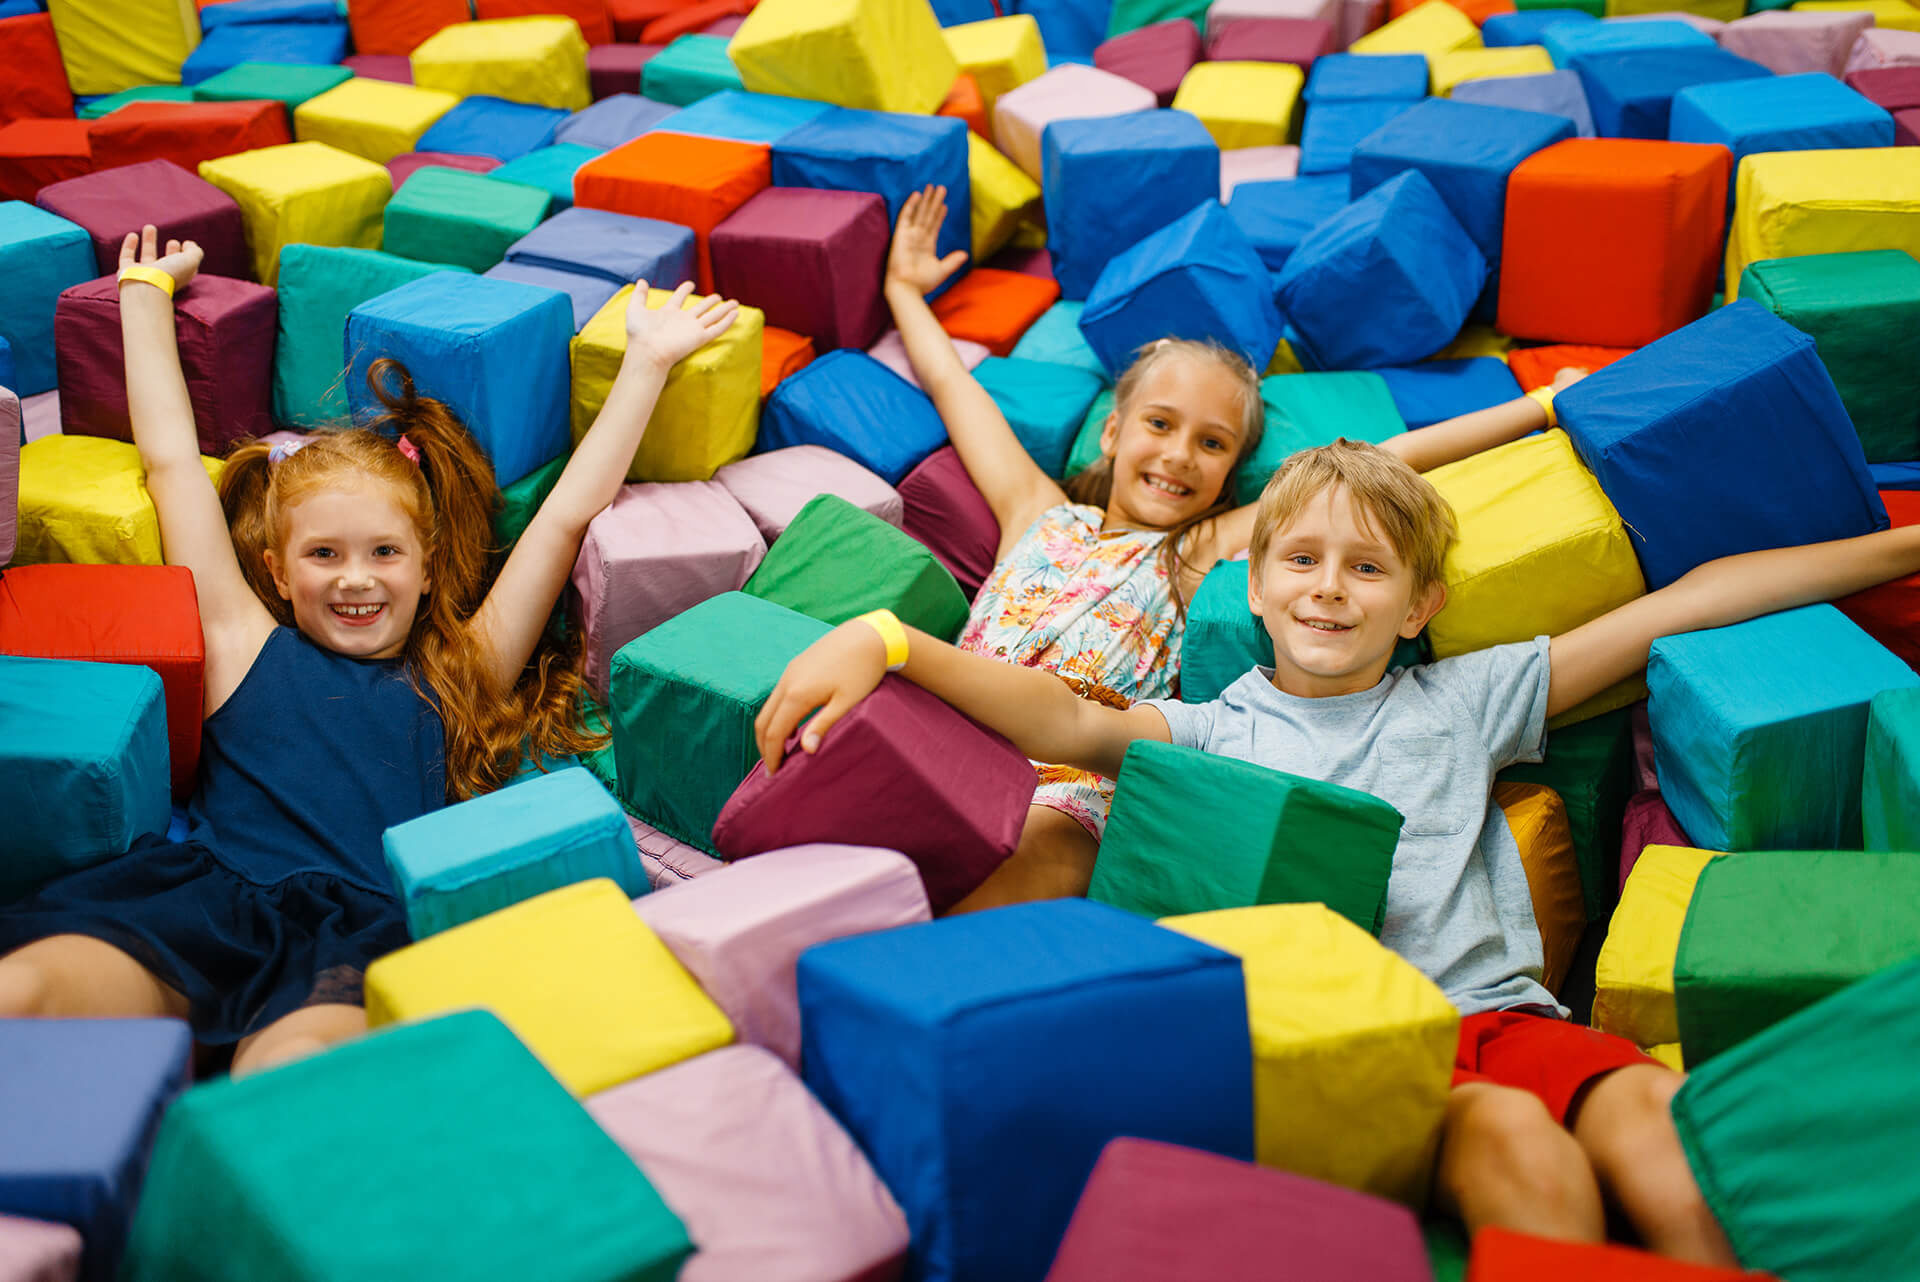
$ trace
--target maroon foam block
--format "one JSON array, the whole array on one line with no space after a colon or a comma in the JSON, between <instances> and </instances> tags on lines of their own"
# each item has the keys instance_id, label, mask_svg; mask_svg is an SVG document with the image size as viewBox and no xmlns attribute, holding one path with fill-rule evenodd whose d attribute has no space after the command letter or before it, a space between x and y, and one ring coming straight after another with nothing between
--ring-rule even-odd
<instances>
[{"instance_id":1,"label":"maroon foam block","mask_svg":"<svg viewBox=\"0 0 1920 1282\"><path fill-rule=\"evenodd\" d=\"M1857 70L1846 74L1845 83L1877 105L1890 112L1920 108L1920 66L1903 66Z\"/></svg>"},{"instance_id":2,"label":"maroon foam block","mask_svg":"<svg viewBox=\"0 0 1920 1282\"><path fill-rule=\"evenodd\" d=\"M1649 789L1640 792L1630 799L1625 809L1622 827L1622 845L1619 863L1619 888L1622 893L1629 875L1646 848L1651 845L1668 845L1692 848L1694 843L1681 827L1657 790Z\"/></svg>"},{"instance_id":3,"label":"maroon foam block","mask_svg":"<svg viewBox=\"0 0 1920 1282\"><path fill-rule=\"evenodd\" d=\"M661 51L665 46L637 44L611 44L591 47L588 51L587 63L591 96L596 101L620 93L640 93L642 74L645 64Z\"/></svg>"},{"instance_id":4,"label":"maroon foam block","mask_svg":"<svg viewBox=\"0 0 1920 1282\"><path fill-rule=\"evenodd\" d=\"M375 79L410 85L414 82L410 57L403 54L356 54L344 58L341 64L352 70L356 77Z\"/></svg>"},{"instance_id":5,"label":"maroon foam block","mask_svg":"<svg viewBox=\"0 0 1920 1282\"><path fill-rule=\"evenodd\" d=\"M1093 1168L1045 1282L1160 1282L1164 1279L1205 1279L1209 1282L1265 1282L1273 1278L1365 1279L1369 1282L1431 1282L1432 1273L1418 1221L1408 1209L1380 1198L1286 1172L1176 1145L1134 1138L1110 1140Z\"/></svg>"},{"instance_id":6,"label":"maroon foam block","mask_svg":"<svg viewBox=\"0 0 1920 1282\"><path fill-rule=\"evenodd\" d=\"M1154 92L1162 109L1170 106L1183 78L1202 57L1202 43L1198 28L1189 20L1175 19L1145 26L1107 40L1095 48L1093 56L1096 67L1134 82Z\"/></svg>"},{"instance_id":7,"label":"maroon foam block","mask_svg":"<svg viewBox=\"0 0 1920 1282\"><path fill-rule=\"evenodd\" d=\"M1331 23L1317 19L1271 18L1238 20L1225 24L1208 38L1206 57L1213 61L1252 61L1289 63L1308 70L1316 58L1335 52L1335 33Z\"/></svg>"},{"instance_id":8,"label":"maroon foam block","mask_svg":"<svg viewBox=\"0 0 1920 1282\"><path fill-rule=\"evenodd\" d=\"M1901 110L1893 114L1896 145L1920 145L1920 108Z\"/></svg>"},{"instance_id":9,"label":"maroon foam block","mask_svg":"<svg viewBox=\"0 0 1920 1282\"><path fill-rule=\"evenodd\" d=\"M89 122L58 118L18 120L0 127L0 200L32 201L45 186L90 173L93 167Z\"/></svg>"},{"instance_id":10,"label":"maroon foam block","mask_svg":"<svg viewBox=\"0 0 1920 1282\"><path fill-rule=\"evenodd\" d=\"M271 432L272 370L277 318L277 294L273 289L244 280L201 274L175 295L176 335L202 455L222 456L237 438ZM64 433L131 440L117 284L111 275L70 288L61 294L55 309L56 372L60 391L61 429Z\"/></svg>"},{"instance_id":11,"label":"maroon foam block","mask_svg":"<svg viewBox=\"0 0 1920 1282\"><path fill-rule=\"evenodd\" d=\"M1055 279L1049 251L1043 247L1038 249L1022 249L1008 246L983 265L992 269L1014 271L1050 280Z\"/></svg>"},{"instance_id":12,"label":"maroon foam block","mask_svg":"<svg viewBox=\"0 0 1920 1282\"><path fill-rule=\"evenodd\" d=\"M764 311L767 324L810 336L818 353L845 347L865 349L879 337L887 320L881 289L891 229L885 201L873 193L773 187L760 191L717 226L710 238L716 292L725 296L750 299Z\"/></svg>"},{"instance_id":13,"label":"maroon foam block","mask_svg":"<svg viewBox=\"0 0 1920 1282\"><path fill-rule=\"evenodd\" d=\"M434 152L412 152L397 156L387 163L395 192L421 168L435 166L458 169L483 174L499 167L502 161L490 156Z\"/></svg>"},{"instance_id":14,"label":"maroon foam block","mask_svg":"<svg viewBox=\"0 0 1920 1282\"><path fill-rule=\"evenodd\" d=\"M204 252L203 270L211 275L250 280L254 275L241 210L229 195L168 160L156 160L99 171L43 188L35 203L85 228L93 238L99 270L104 274L116 272L123 236L149 222L155 224L161 246L171 239L198 241Z\"/></svg>"},{"instance_id":15,"label":"maroon foam block","mask_svg":"<svg viewBox=\"0 0 1920 1282\"><path fill-rule=\"evenodd\" d=\"M990 507L968 474L955 448L948 446L936 451L905 477L898 488L904 505L902 529L926 545L954 576L971 601L996 564L1001 532Z\"/></svg>"},{"instance_id":16,"label":"maroon foam block","mask_svg":"<svg viewBox=\"0 0 1920 1282\"><path fill-rule=\"evenodd\" d=\"M798 752L796 735L778 772L771 775L758 763L724 806L712 832L715 846L729 860L816 842L873 846L902 851L917 865L935 914L949 908L982 883L1015 849L1037 782L1033 766L1006 739L968 719L934 695L896 676L890 676L834 725L814 755Z\"/></svg>"}]
</instances>

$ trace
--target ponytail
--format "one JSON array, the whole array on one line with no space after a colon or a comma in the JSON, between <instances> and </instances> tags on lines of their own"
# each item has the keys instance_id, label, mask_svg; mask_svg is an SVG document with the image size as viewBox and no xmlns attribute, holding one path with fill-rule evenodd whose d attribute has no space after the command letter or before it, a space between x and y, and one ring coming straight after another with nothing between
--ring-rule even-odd
<instances>
[{"instance_id":1,"label":"ponytail","mask_svg":"<svg viewBox=\"0 0 1920 1282\"><path fill-rule=\"evenodd\" d=\"M238 563L246 581L278 624L292 627L294 622L291 602L281 597L264 555L279 542L269 522L269 493L271 484L270 447L264 441L248 440L236 446L226 459L217 488Z\"/></svg>"}]
</instances>

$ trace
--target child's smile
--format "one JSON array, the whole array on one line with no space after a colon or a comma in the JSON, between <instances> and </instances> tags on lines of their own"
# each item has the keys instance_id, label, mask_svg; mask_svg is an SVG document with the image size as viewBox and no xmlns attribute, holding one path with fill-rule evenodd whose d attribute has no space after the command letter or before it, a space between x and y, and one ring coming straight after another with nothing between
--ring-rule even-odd
<instances>
[{"instance_id":1,"label":"child's smile","mask_svg":"<svg viewBox=\"0 0 1920 1282\"><path fill-rule=\"evenodd\" d=\"M392 659L403 653L426 583L424 542L386 485L369 481L316 493L287 508L286 535L281 551L268 553L268 562L282 597L292 603L296 624L306 635L335 652L358 658Z\"/></svg>"}]
</instances>

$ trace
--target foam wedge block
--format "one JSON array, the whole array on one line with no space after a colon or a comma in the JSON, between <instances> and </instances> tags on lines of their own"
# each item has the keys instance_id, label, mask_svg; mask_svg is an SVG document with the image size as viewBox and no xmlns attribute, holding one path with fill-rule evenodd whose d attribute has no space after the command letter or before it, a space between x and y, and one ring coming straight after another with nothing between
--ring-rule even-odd
<instances>
[{"instance_id":1,"label":"foam wedge block","mask_svg":"<svg viewBox=\"0 0 1920 1282\"><path fill-rule=\"evenodd\" d=\"M72 562L158 566L163 563L158 517L145 485L138 449L130 443L103 438L51 433L20 447L18 542L14 559L17 564ZM219 460L202 456L202 463L216 484L223 465Z\"/></svg>"},{"instance_id":2,"label":"foam wedge block","mask_svg":"<svg viewBox=\"0 0 1920 1282\"><path fill-rule=\"evenodd\" d=\"M21 201L0 202L0 267L6 269L9 305L0 311L0 336L10 347L16 372L9 388L24 398L55 389L56 383L54 336L56 306L62 291L94 278L97 267L92 241L85 227Z\"/></svg>"},{"instance_id":3,"label":"foam wedge block","mask_svg":"<svg viewBox=\"0 0 1920 1282\"><path fill-rule=\"evenodd\" d=\"M1596 991L1592 1014L1592 1027L1627 1038L1642 1047L1680 1041L1680 1034L1674 990L1674 965L1689 906L1701 874L1716 854L1707 850L1654 845L1643 850L1622 892L1596 965Z\"/></svg>"},{"instance_id":4,"label":"foam wedge block","mask_svg":"<svg viewBox=\"0 0 1920 1282\"><path fill-rule=\"evenodd\" d=\"M755 92L821 100L859 109L896 112L930 112L939 106L960 69L929 7L906 0L861 0L825 7L802 0L762 0L734 35L727 49L746 88Z\"/></svg>"},{"instance_id":5,"label":"foam wedge block","mask_svg":"<svg viewBox=\"0 0 1920 1282\"><path fill-rule=\"evenodd\" d=\"M819 444L845 454L896 486L912 468L947 441L946 428L926 396L865 353L843 350L826 354L782 383L766 404L760 444L769 449L801 444Z\"/></svg>"},{"instance_id":6,"label":"foam wedge block","mask_svg":"<svg viewBox=\"0 0 1920 1282\"><path fill-rule=\"evenodd\" d=\"M480 273L500 262L513 245L540 225L552 203L546 193L532 187L447 168L429 167L418 172L388 203L383 214L383 244L388 252L422 261L446 262Z\"/></svg>"},{"instance_id":7,"label":"foam wedge block","mask_svg":"<svg viewBox=\"0 0 1920 1282\"><path fill-rule=\"evenodd\" d=\"M1539 784L1498 783L1493 796L1514 839L1526 874L1543 953L1543 986L1558 995L1569 974L1586 924L1584 894L1564 804L1551 789Z\"/></svg>"},{"instance_id":8,"label":"foam wedge block","mask_svg":"<svg viewBox=\"0 0 1920 1282\"><path fill-rule=\"evenodd\" d=\"M463 98L482 95L576 112L591 104L585 62L587 46L577 23L564 17L536 16L451 24L423 41L410 53L415 85L423 89L441 90Z\"/></svg>"},{"instance_id":9,"label":"foam wedge block","mask_svg":"<svg viewBox=\"0 0 1920 1282\"><path fill-rule=\"evenodd\" d=\"M280 250L290 244L335 245L366 249L380 248L381 215L392 192L392 179L383 167L320 142L296 142L202 162L199 177L228 193L240 206L254 257L254 276L268 287L276 283Z\"/></svg>"}]
</instances>

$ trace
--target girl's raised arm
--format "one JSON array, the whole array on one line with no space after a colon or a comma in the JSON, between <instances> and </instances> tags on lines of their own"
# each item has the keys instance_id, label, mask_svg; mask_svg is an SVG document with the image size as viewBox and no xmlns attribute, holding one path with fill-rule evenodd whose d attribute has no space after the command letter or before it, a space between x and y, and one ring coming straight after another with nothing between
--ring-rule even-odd
<instances>
[{"instance_id":1,"label":"girl's raised arm","mask_svg":"<svg viewBox=\"0 0 1920 1282\"><path fill-rule=\"evenodd\" d=\"M626 314L627 347L619 373L598 417L573 453L555 487L532 519L471 623L490 651L490 669L498 689L510 689L530 658L577 557L587 524L616 497L673 365L725 332L738 314L738 304L712 295L686 306L694 285L684 282L662 308L649 305L647 283L636 282Z\"/></svg>"}]
</instances>

